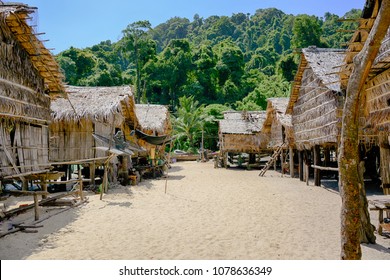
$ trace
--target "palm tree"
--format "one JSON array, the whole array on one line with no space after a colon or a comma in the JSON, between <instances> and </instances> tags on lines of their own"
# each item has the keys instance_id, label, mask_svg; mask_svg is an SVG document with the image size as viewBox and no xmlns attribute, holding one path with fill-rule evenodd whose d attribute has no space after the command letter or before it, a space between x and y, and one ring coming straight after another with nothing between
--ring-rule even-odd
<instances>
[{"instance_id":1,"label":"palm tree","mask_svg":"<svg viewBox=\"0 0 390 280\"><path fill-rule=\"evenodd\" d=\"M183 141L187 143L188 149L193 151L196 149L195 145L196 140L200 137L202 132L204 128L205 123L213 121L215 119L211 116L208 116L204 111L204 105L199 105L199 102L195 100L193 96L188 97L184 96L179 98L179 105L176 112L177 117L173 119L174 133L176 136L178 141Z\"/></svg>"}]
</instances>

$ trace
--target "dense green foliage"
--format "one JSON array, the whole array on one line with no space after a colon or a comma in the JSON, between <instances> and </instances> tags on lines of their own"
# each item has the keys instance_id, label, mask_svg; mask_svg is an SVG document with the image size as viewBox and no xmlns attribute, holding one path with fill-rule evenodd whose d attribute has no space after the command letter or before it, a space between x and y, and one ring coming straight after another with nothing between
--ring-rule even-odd
<instances>
[{"instance_id":1,"label":"dense green foliage","mask_svg":"<svg viewBox=\"0 0 390 280\"><path fill-rule=\"evenodd\" d=\"M267 97L288 96L299 58L295 50L312 45L320 47L341 48L349 40L356 23L349 21L341 21L337 15L326 13L323 18L306 15L295 16L286 14L274 8L257 10L253 15L240 13L229 16L212 16L205 19L196 14L192 20L175 17L153 28L148 21L141 21L129 24L123 31L123 38L117 42L105 41L97 45L83 49L71 48L60 53L56 58L65 74L66 82L72 85L97 86L109 86L130 84L134 87L137 101L169 105L171 111L175 112L182 96L193 96L191 102L198 102L197 106L213 104L224 104L223 109L254 110L265 109ZM351 10L343 18L357 18L361 15L361 10ZM198 139L197 135L192 139L186 138L193 146Z\"/></svg>"}]
</instances>

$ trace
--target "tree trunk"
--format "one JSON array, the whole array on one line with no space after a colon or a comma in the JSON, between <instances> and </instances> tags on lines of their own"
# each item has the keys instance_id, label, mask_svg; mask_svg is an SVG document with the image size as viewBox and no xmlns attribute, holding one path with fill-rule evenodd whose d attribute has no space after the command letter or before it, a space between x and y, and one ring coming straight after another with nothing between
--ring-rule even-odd
<instances>
[{"instance_id":1,"label":"tree trunk","mask_svg":"<svg viewBox=\"0 0 390 280\"><path fill-rule=\"evenodd\" d=\"M359 171L358 130L358 124L360 104L362 99L363 89L373 62L379 50L379 48L389 26L390 20L388 16L390 13L390 0L383 0L377 17L367 40L361 52L354 57L354 66L348 83L342 121L341 140L338 159L339 169L339 187L342 200L341 219L341 259L361 259L361 249L360 245L361 237L361 231L366 233L369 237L372 227L369 221L369 216L362 215L361 207L366 207L366 196L361 200L361 191L364 187Z\"/></svg>"}]
</instances>

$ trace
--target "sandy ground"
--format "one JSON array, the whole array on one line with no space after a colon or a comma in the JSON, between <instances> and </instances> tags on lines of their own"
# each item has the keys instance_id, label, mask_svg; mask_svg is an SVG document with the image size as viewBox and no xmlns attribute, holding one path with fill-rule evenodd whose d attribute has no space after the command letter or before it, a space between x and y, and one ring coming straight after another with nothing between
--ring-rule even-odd
<instances>
[{"instance_id":1,"label":"sandy ground","mask_svg":"<svg viewBox=\"0 0 390 280\"><path fill-rule=\"evenodd\" d=\"M308 186L304 183L286 176L282 179L279 173L268 171L264 177L258 177L259 170L213 169L213 163L182 162L174 164L169 171L169 178L167 182L167 194L164 193L166 179L144 181L138 186L111 188L101 201L99 195L89 194L89 203L54 216L41 223L43 227L36 233L17 232L0 239L0 259L76 259L111 259L115 260L132 259L235 259L312 260L340 259L340 210L341 200L337 192L321 187ZM377 235L377 245L362 245L363 260L390 259L390 239ZM377 212L371 212L373 225L377 223ZM25 213L32 220L33 212Z\"/></svg>"}]
</instances>

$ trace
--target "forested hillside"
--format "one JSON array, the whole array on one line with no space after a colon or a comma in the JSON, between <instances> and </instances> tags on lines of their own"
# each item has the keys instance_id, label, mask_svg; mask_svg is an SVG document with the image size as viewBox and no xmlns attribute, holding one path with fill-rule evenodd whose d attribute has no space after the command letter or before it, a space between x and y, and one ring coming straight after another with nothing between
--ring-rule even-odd
<instances>
[{"instance_id":1,"label":"forested hillside","mask_svg":"<svg viewBox=\"0 0 390 280\"><path fill-rule=\"evenodd\" d=\"M133 85L139 102L166 104L174 111L181 96L192 96L201 104L223 104L235 109L265 109L267 97L276 96L288 96L290 83L293 79L298 60L295 50L312 45L321 47L342 48L349 39L355 26L353 21L341 21L337 15L327 13L321 18L307 15L289 16L276 8L257 10L253 15L240 13L229 16L212 16L205 19L196 14L192 20L176 17L153 28L147 20L129 24L123 32L123 37L117 42L105 41L85 49L71 48L60 53L57 59L65 74L67 83L73 85L96 86L108 86L129 84ZM360 17L361 10L351 10L343 18L348 19Z\"/></svg>"}]
</instances>

